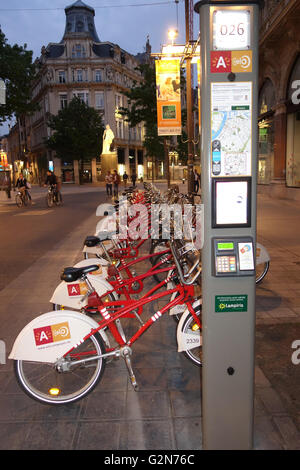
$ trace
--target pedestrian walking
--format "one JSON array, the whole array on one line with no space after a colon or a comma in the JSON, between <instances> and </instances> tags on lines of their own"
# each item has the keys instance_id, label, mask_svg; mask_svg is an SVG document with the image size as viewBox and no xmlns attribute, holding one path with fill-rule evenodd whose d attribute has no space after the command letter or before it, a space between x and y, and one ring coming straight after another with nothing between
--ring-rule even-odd
<instances>
[{"instance_id":1,"label":"pedestrian walking","mask_svg":"<svg viewBox=\"0 0 300 470\"><path fill-rule=\"evenodd\" d=\"M106 192L107 196L112 196L112 190L113 176L110 171L108 171L106 177L105 175L106 188Z\"/></svg>"},{"instance_id":2,"label":"pedestrian walking","mask_svg":"<svg viewBox=\"0 0 300 470\"><path fill-rule=\"evenodd\" d=\"M136 186L136 182L137 176L135 172L134 170L131 176L131 178L133 186L134 187Z\"/></svg>"},{"instance_id":3,"label":"pedestrian walking","mask_svg":"<svg viewBox=\"0 0 300 470\"><path fill-rule=\"evenodd\" d=\"M197 193L198 193L200 184L200 175L195 168L194 173L194 192Z\"/></svg>"},{"instance_id":4,"label":"pedestrian walking","mask_svg":"<svg viewBox=\"0 0 300 470\"><path fill-rule=\"evenodd\" d=\"M127 185L128 176L125 170L124 172L123 177L123 181L125 188Z\"/></svg>"},{"instance_id":5,"label":"pedestrian walking","mask_svg":"<svg viewBox=\"0 0 300 470\"><path fill-rule=\"evenodd\" d=\"M118 170L114 170L113 179L113 189L114 197L116 197L118 196L118 192L120 181L121 183L120 177L117 171Z\"/></svg>"}]
</instances>

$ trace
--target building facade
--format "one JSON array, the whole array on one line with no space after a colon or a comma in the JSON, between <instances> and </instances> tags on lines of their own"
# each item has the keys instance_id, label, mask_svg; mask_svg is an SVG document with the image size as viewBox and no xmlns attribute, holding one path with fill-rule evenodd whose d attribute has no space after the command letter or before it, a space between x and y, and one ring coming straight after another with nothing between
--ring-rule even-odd
<instances>
[{"instance_id":1,"label":"building facade","mask_svg":"<svg viewBox=\"0 0 300 470\"><path fill-rule=\"evenodd\" d=\"M259 144L258 177L259 191L263 191L275 196L300 199L300 137L300 30L299 26L300 18L300 0L265 0L260 19L260 65L259 80L260 84L259 99Z\"/></svg>"},{"instance_id":2,"label":"building facade","mask_svg":"<svg viewBox=\"0 0 300 470\"><path fill-rule=\"evenodd\" d=\"M44 140L51 135L47 122L49 114L56 114L62 109L76 96L95 109L102 115L103 125L109 124L114 133L118 162L118 170L121 175L126 171L130 175L134 169L140 177L144 177L144 153L143 144L144 130L142 125L130 128L120 113L120 108L128 106L124 92L130 89L135 82L139 82L143 79L136 68L140 63L138 59L113 43L100 41L96 30L94 21L95 11L80 0L65 8L66 20L65 31L62 40L58 43L51 43L42 48L40 58L35 61L38 69L38 77L33 87L33 98L39 105L39 110L32 116L28 118L30 131L27 135L27 147L29 148L28 163L35 176L35 168L40 175L47 167L54 168L55 173L60 176L63 182L79 182L78 162L68 163L56 158L54 152L46 148ZM101 174L101 160L100 155L96 155L91 161L84 164L84 181L89 182L95 182L103 179L105 175ZM137 57L145 59L145 52ZM147 42L148 52L150 47Z\"/></svg>"}]
</instances>

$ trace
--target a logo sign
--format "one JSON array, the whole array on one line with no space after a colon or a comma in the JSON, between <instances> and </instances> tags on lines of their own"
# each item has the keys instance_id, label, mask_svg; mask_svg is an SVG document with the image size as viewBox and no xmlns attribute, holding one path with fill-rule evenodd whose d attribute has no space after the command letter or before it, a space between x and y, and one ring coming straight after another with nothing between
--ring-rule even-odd
<instances>
[{"instance_id":1,"label":"a logo sign","mask_svg":"<svg viewBox=\"0 0 300 470\"><path fill-rule=\"evenodd\" d=\"M235 73L239 73L252 72L252 51L211 51L211 73L228 73L232 72Z\"/></svg>"},{"instance_id":2,"label":"a logo sign","mask_svg":"<svg viewBox=\"0 0 300 470\"><path fill-rule=\"evenodd\" d=\"M225 295L223 296L215 296L215 311L216 313L227 312L245 312L247 311L248 303L248 296L246 295L239 295L235 296L229 295Z\"/></svg>"},{"instance_id":3,"label":"a logo sign","mask_svg":"<svg viewBox=\"0 0 300 470\"><path fill-rule=\"evenodd\" d=\"M46 344L53 343L65 340L71 338L69 325L68 321L63 323L57 324L49 326L38 328L33 330L35 339L36 346L41 346Z\"/></svg>"},{"instance_id":4,"label":"a logo sign","mask_svg":"<svg viewBox=\"0 0 300 470\"><path fill-rule=\"evenodd\" d=\"M68 296L71 297L85 295L87 292L87 287L85 283L80 283L76 284L68 284L67 286L68 292Z\"/></svg>"},{"instance_id":5,"label":"a logo sign","mask_svg":"<svg viewBox=\"0 0 300 470\"><path fill-rule=\"evenodd\" d=\"M225 51L221 52L217 51L212 51L211 54L211 72L214 73L227 73L231 72L231 51Z\"/></svg>"},{"instance_id":6,"label":"a logo sign","mask_svg":"<svg viewBox=\"0 0 300 470\"><path fill-rule=\"evenodd\" d=\"M231 71L235 73L252 72L252 51L233 51L231 54Z\"/></svg>"}]
</instances>

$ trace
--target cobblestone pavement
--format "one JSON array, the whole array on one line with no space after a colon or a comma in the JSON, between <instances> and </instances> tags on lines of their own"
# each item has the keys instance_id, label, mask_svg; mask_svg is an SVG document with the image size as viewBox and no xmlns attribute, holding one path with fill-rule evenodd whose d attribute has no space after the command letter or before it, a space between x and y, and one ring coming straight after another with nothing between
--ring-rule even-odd
<instances>
[{"instance_id":1,"label":"cobblestone pavement","mask_svg":"<svg viewBox=\"0 0 300 470\"><path fill-rule=\"evenodd\" d=\"M41 405L23 394L16 383L12 368L12 361L0 366L0 449L128 450L148 449L153 450L201 450L201 371L192 364L181 354L177 353L175 334L177 324L168 316L157 322L133 347L133 364L140 387L140 392L133 392L122 360L107 365L103 379L90 395L77 403L59 408ZM271 255L271 266L266 278L257 289L257 314L255 396L254 449L300 449L300 425L299 388L300 366L292 363L292 342L300 338L300 243L298 235L300 227L299 207L290 201L280 205L262 196L259 202L259 214L263 219L258 228L258 240L267 247ZM8 353L16 335L25 324L39 314L52 310L48 300L59 281L59 274L63 266L69 266L82 259L81 244L86 235L94 233L97 218L93 215L4 288L0 293L1 339L5 339ZM286 241L282 222L288 231L291 226L294 232ZM159 308L158 304L151 304L148 314L152 314Z\"/></svg>"}]
</instances>

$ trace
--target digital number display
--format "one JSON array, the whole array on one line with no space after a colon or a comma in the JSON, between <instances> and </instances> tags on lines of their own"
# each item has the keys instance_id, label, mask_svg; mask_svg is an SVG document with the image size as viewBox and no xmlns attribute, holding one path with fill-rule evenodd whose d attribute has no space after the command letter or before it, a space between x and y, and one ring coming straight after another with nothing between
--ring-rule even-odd
<instances>
[{"instance_id":1,"label":"digital number display","mask_svg":"<svg viewBox=\"0 0 300 470\"><path fill-rule=\"evenodd\" d=\"M226 250L233 250L234 248L234 243L232 242L222 242L224 243L219 243L218 242L217 247L219 251Z\"/></svg>"},{"instance_id":2,"label":"digital number display","mask_svg":"<svg viewBox=\"0 0 300 470\"><path fill-rule=\"evenodd\" d=\"M246 50L250 49L250 19L251 15L249 10L215 10L213 14L213 50Z\"/></svg>"}]
</instances>

